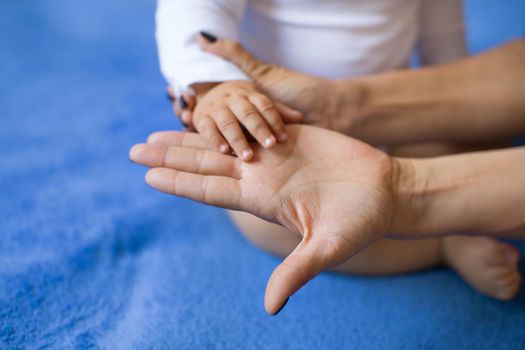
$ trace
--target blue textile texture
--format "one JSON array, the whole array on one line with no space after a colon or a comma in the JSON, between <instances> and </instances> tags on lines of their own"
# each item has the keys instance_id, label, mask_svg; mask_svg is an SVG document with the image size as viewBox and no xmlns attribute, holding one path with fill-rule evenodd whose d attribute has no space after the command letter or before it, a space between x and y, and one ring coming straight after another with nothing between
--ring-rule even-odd
<instances>
[{"instance_id":1,"label":"blue textile texture","mask_svg":"<svg viewBox=\"0 0 525 350\"><path fill-rule=\"evenodd\" d=\"M95 0L88 1L0 0L0 349L452 349L525 349L525 294L510 302L498 302L475 293L450 270L438 269L403 276L371 278L323 274L291 298L286 308L276 317L267 316L263 308L264 285L279 260L257 249L241 237L222 210L158 193L142 182L145 170L128 161L128 148L156 130L180 128L164 95L165 84L159 72L154 37L154 1ZM476 52L525 34L525 1L466 1L470 48Z\"/></svg>"}]
</instances>

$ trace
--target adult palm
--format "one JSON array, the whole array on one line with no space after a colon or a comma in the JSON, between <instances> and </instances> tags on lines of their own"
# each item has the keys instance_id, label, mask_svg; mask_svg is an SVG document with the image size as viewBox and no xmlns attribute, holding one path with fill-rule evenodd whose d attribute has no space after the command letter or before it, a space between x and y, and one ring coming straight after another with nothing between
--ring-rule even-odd
<instances>
[{"instance_id":1,"label":"adult palm","mask_svg":"<svg viewBox=\"0 0 525 350\"><path fill-rule=\"evenodd\" d=\"M158 190L217 206L249 212L267 220L281 224L302 238L301 243L276 269L268 282L265 299L266 310L271 314L276 313L293 293L321 272L345 261L369 244L380 238L390 229L394 207L393 188L394 161L383 153L363 143L328 130L307 126L291 125L287 127L290 140L271 149L256 148L253 162L243 162L235 157L208 150L203 139L197 134L174 132L162 132L151 135L147 144L135 145L130 152L130 159L151 168L146 176L146 181Z\"/></svg>"}]
</instances>

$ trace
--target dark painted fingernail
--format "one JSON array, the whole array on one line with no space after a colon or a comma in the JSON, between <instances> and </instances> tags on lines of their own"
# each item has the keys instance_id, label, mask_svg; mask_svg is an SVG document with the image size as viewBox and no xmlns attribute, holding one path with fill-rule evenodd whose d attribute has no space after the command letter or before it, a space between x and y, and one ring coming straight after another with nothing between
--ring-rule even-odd
<instances>
[{"instance_id":1,"label":"dark painted fingernail","mask_svg":"<svg viewBox=\"0 0 525 350\"><path fill-rule=\"evenodd\" d=\"M166 96L169 101L172 102L174 101L173 95L172 97L169 93L166 92Z\"/></svg>"},{"instance_id":2,"label":"dark painted fingernail","mask_svg":"<svg viewBox=\"0 0 525 350\"><path fill-rule=\"evenodd\" d=\"M285 306L289 300L289 297L288 297L283 304L273 315L274 316L278 314Z\"/></svg>"},{"instance_id":3,"label":"dark painted fingernail","mask_svg":"<svg viewBox=\"0 0 525 350\"><path fill-rule=\"evenodd\" d=\"M181 96L179 102L180 107L183 111L184 110L188 107L188 105L184 97L185 96Z\"/></svg>"},{"instance_id":4,"label":"dark painted fingernail","mask_svg":"<svg viewBox=\"0 0 525 350\"><path fill-rule=\"evenodd\" d=\"M208 41L208 42L213 43L217 41L217 37L205 31L200 31L200 35Z\"/></svg>"}]
</instances>

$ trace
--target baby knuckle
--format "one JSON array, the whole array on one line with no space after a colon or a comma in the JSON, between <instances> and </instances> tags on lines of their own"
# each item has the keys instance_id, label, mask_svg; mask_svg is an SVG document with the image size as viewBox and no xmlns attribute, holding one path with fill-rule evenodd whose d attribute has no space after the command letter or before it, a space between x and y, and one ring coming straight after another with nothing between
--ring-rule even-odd
<instances>
[{"instance_id":1,"label":"baby knuckle","mask_svg":"<svg viewBox=\"0 0 525 350\"><path fill-rule=\"evenodd\" d=\"M242 110L239 115L239 120L243 122L244 123L249 122L253 122L257 119L259 119L258 117L258 113L253 109L245 109L247 110Z\"/></svg>"},{"instance_id":2,"label":"baby knuckle","mask_svg":"<svg viewBox=\"0 0 525 350\"><path fill-rule=\"evenodd\" d=\"M222 130L229 130L236 127L238 123L237 122L235 119L228 119L224 120L219 123L219 128Z\"/></svg>"},{"instance_id":3,"label":"baby knuckle","mask_svg":"<svg viewBox=\"0 0 525 350\"><path fill-rule=\"evenodd\" d=\"M267 113L269 117L276 119L278 119L276 115L274 114L277 113L277 112L274 105L270 102L271 103L261 105L261 109L263 113Z\"/></svg>"}]
</instances>

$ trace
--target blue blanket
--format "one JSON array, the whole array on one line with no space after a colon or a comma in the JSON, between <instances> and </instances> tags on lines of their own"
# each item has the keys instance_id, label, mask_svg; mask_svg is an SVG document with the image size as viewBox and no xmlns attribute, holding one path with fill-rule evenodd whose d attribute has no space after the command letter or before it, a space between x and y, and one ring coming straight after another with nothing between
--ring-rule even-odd
<instances>
[{"instance_id":1,"label":"blue blanket","mask_svg":"<svg viewBox=\"0 0 525 350\"><path fill-rule=\"evenodd\" d=\"M143 183L144 170L127 160L129 145L144 140L151 131L178 128L164 95L164 83L158 71L154 35L154 1L97 0L84 1L0 0L0 349L307 349L413 349L417 348L486 349L523 349L525 345L525 295L509 303L497 302L475 293L450 270L438 269L405 276L378 278L347 277L325 273L295 295L278 317L268 317L263 309L264 286L278 260L248 244L238 233L221 210L154 192ZM470 45L474 52L525 33L525 2L469 0L467 6Z\"/></svg>"}]
</instances>

